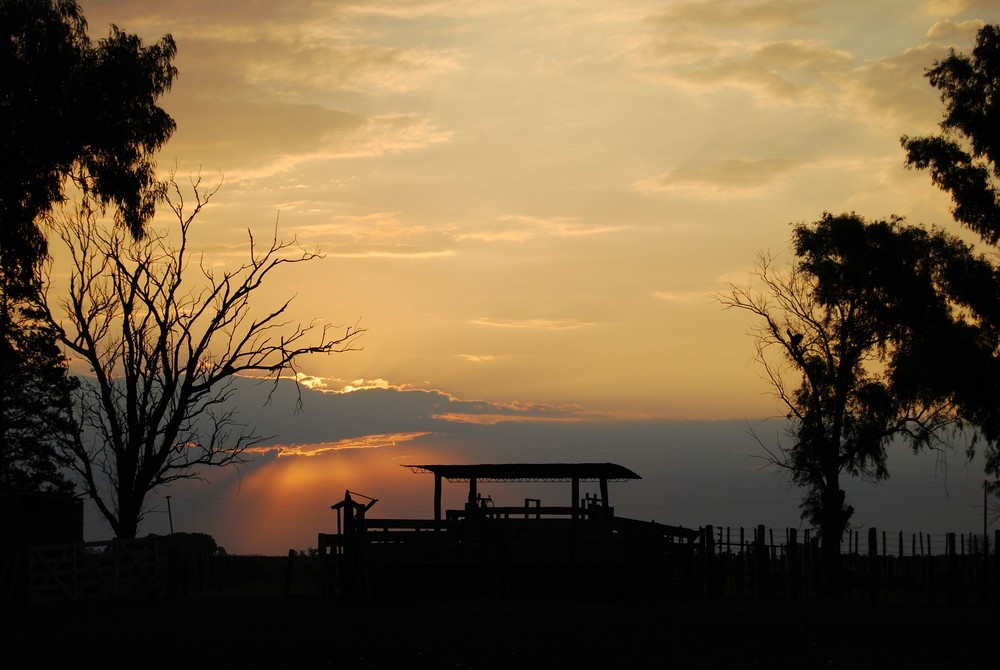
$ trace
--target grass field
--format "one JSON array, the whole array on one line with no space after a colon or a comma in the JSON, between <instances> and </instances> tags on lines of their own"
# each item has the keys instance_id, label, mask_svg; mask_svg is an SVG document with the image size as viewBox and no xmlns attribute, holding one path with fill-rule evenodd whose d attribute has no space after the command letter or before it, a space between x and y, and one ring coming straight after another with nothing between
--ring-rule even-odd
<instances>
[{"instance_id":1,"label":"grass field","mask_svg":"<svg viewBox=\"0 0 1000 670\"><path fill-rule=\"evenodd\" d=\"M309 596L227 594L140 600L99 600L4 611L5 656L32 660L20 667L55 668L127 667L148 668L463 668L739 668L996 668L998 610L970 607L888 604L872 606L859 602L726 601L697 598L628 598L569 596L546 598L474 597L332 600Z\"/></svg>"}]
</instances>

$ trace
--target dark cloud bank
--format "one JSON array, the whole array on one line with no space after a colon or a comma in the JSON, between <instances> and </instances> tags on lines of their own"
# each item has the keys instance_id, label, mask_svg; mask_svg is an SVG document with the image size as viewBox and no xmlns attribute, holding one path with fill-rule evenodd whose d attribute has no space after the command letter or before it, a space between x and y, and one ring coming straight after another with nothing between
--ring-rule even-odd
<instances>
[{"instance_id":1,"label":"dark cloud bank","mask_svg":"<svg viewBox=\"0 0 1000 670\"><path fill-rule=\"evenodd\" d=\"M303 410L295 414L295 389L291 383L281 383L267 404L270 387L238 379L241 416L257 425L261 434L275 436L262 444L273 449L257 456L238 476L234 472L209 473L208 482L181 483L168 492L180 499L211 501L226 505L225 513L205 516L202 531L223 535L227 517L255 514L252 504L242 508L238 481L273 468L280 450L292 445L335 444L346 446L366 436L404 434L410 436L376 449L337 448L309 458L309 467L332 472L376 455L399 463L550 462L615 462L635 470L643 480L612 485L611 501L620 516L684 525L808 527L799 517L799 491L789 484L786 476L763 460L764 452L750 431L770 446L784 434L782 420L677 421L592 419L571 409L503 406L460 400L440 392L384 388L335 394L302 388ZM948 453L913 455L906 445L893 445L889 461L892 478L878 486L850 481L845 486L856 509L855 525L892 531L965 532L981 529L981 459L967 463L960 447ZM362 484L383 501L381 516L421 516L426 500L395 500L390 483L376 478ZM489 492L507 504L520 504L524 497L537 497L563 505L564 486L490 485ZM153 498L145 532L167 532L162 498ZM321 503L303 493L302 508L314 507L328 517L328 505L343 493L332 489ZM110 536L92 512L88 516L88 540ZM313 535L289 541L289 546L310 546ZM237 546L254 549L254 538L241 538ZM473 418L490 416L490 424L474 423Z\"/></svg>"}]
</instances>

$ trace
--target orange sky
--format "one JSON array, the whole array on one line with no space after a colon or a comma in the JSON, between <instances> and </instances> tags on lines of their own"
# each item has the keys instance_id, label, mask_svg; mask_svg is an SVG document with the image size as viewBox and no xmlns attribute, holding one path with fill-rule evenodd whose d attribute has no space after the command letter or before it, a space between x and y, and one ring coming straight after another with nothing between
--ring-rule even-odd
<instances>
[{"instance_id":1,"label":"orange sky","mask_svg":"<svg viewBox=\"0 0 1000 670\"><path fill-rule=\"evenodd\" d=\"M93 38L112 22L151 41L168 32L177 39L179 79L163 101L179 128L160 156L160 167L225 182L194 236L211 261L232 262L245 248L247 227L267 235L279 217L281 233L325 252L325 259L293 270L259 294L262 308L295 293L294 318L364 326L363 351L308 360L301 367L313 387L398 401L362 427L307 412L274 443L329 444L376 435L431 433L402 443L429 446L443 426L515 417L535 423L533 460L552 460L545 431L583 421L760 419L780 411L755 365L746 315L722 311L711 295L748 270L758 249L787 255L789 224L852 209L871 219L897 214L953 230L945 197L922 174L905 170L898 137L933 130L941 106L922 74L951 47L967 51L981 22L1000 22L1000 5L977 0L817 0L460 2L413 0L238 2L83 0ZM372 483L398 461L376 456L399 446L378 448L317 474L303 464L318 457L282 457L246 475L241 495L290 505L318 477L332 493L352 486L354 467ZM461 417L425 412L396 417L420 392L461 406ZM304 424L316 424L303 443L290 435ZM384 475L394 488L406 478ZM739 446L742 460L754 445Z\"/></svg>"}]
</instances>

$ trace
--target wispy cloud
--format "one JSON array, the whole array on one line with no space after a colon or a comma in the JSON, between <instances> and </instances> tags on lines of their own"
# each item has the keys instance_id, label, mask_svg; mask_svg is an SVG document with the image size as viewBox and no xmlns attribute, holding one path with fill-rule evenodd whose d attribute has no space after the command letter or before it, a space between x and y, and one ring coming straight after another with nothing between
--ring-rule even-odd
<instances>
[{"instance_id":1,"label":"wispy cloud","mask_svg":"<svg viewBox=\"0 0 1000 670\"><path fill-rule=\"evenodd\" d=\"M652 292L652 295L656 299L671 303L686 304L704 302L708 302L711 291L693 291L661 290Z\"/></svg>"},{"instance_id":2,"label":"wispy cloud","mask_svg":"<svg viewBox=\"0 0 1000 670\"><path fill-rule=\"evenodd\" d=\"M459 357L467 361L474 363L482 363L491 362L496 360L496 356L489 354L458 354Z\"/></svg>"},{"instance_id":3,"label":"wispy cloud","mask_svg":"<svg viewBox=\"0 0 1000 670\"><path fill-rule=\"evenodd\" d=\"M473 320L473 324L491 327L517 329L560 330L568 330L588 327L593 325L592 323L571 319L543 319L539 318L519 319L513 319L484 317Z\"/></svg>"},{"instance_id":4,"label":"wispy cloud","mask_svg":"<svg viewBox=\"0 0 1000 670\"><path fill-rule=\"evenodd\" d=\"M443 51L421 48L404 48L367 44L332 46L319 43L310 43L305 45L276 45L267 59L253 59L246 63L242 75L248 84L262 88L272 93L294 92L297 96L308 90L325 91L336 89L371 92L382 90L397 93L404 93L427 86L443 74L460 69L461 54L453 50Z\"/></svg>"},{"instance_id":5,"label":"wispy cloud","mask_svg":"<svg viewBox=\"0 0 1000 670\"><path fill-rule=\"evenodd\" d=\"M795 172L801 165L796 161L784 158L747 159L735 158L724 158L712 162L683 165L655 177L637 182L634 187L641 192L676 192L702 196L721 197L763 192Z\"/></svg>"},{"instance_id":6,"label":"wispy cloud","mask_svg":"<svg viewBox=\"0 0 1000 670\"><path fill-rule=\"evenodd\" d=\"M929 14L937 16L954 16L967 11L995 11L996 7L994 0L926 0L922 8Z\"/></svg>"},{"instance_id":7,"label":"wispy cloud","mask_svg":"<svg viewBox=\"0 0 1000 670\"><path fill-rule=\"evenodd\" d=\"M332 248L324 251L325 255L332 257L347 258L420 259L433 259L454 256L456 252L451 249L433 249L421 247L410 247L397 245L390 247L370 247Z\"/></svg>"},{"instance_id":8,"label":"wispy cloud","mask_svg":"<svg viewBox=\"0 0 1000 670\"><path fill-rule=\"evenodd\" d=\"M933 25L927 32L928 39L940 42L954 42L963 49L967 43L972 43L978 30L986 23L978 19L954 22L950 18Z\"/></svg>"},{"instance_id":9,"label":"wispy cloud","mask_svg":"<svg viewBox=\"0 0 1000 670\"><path fill-rule=\"evenodd\" d=\"M573 217L542 217L527 215L508 215L497 218L494 224L480 227L474 230L454 235L457 241L471 240L493 242L499 241L512 242L521 242L546 237L580 237L605 234L620 231L624 226L603 223L593 224L582 222Z\"/></svg>"},{"instance_id":10,"label":"wispy cloud","mask_svg":"<svg viewBox=\"0 0 1000 670\"><path fill-rule=\"evenodd\" d=\"M554 417L550 416L538 416L514 414L477 414L446 413L437 415L433 418L453 423L460 423L490 426L502 423L578 423L584 421L593 420L593 417L573 416Z\"/></svg>"},{"instance_id":11,"label":"wispy cloud","mask_svg":"<svg viewBox=\"0 0 1000 670\"><path fill-rule=\"evenodd\" d=\"M627 51L637 73L663 85L676 87L695 95L710 94L726 88L745 90L751 94L758 105L797 108L884 128L887 115L910 125L924 120L937 106L937 98L922 79L923 70L947 53L947 46L957 40L970 42L979 21L942 22L928 32L929 42L893 56L868 57L830 42L819 13L822 2L788 2L680 3L670 11L647 21L652 29L645 39L635 39ZM955 6L942 14L954 15Z\"/></svg>"},{"instance_id":12,"label":"wispy cloud","mask_svg":"<svg viewBox=\"0 0 1000 670\"><path fill-rule=\"evenodd\" d=\"M757 26L771 29L795 25L811 24L816 21L814 12L822 4L814 0L738 0L734 2L721 3L700 1L677 2L669 11L650 19L665 26L671 26L680 23L692 23L713 26L740 27Z\"/></svg>"},{"instance_id":13,"label":"wispy cloud","mask_svg":"<svg viewBox=\"0 0 1000 670\"><path fill-rule=\"evenodd\" d=\"M374 212L366 215L329 215L326 222L292 227L291 231L301 240L320 246L327 256L342 258L376 258L431 259L456 255L456 251L446 245L452 241L445 230L432 230L426 225L408 225L402 220L400 212Z\"/></svg>"},{"instance_id":14,"label":"wispy cloud","mask_svg":"<svg viewBox=\"0 0 1000 670\"><path fill-rule=\"evenodd\" d=\"M261 454L276 453L278 457L303 456L311 457L321 455L325 453L347 450L389 448L427 436L427 432L411 432L407 433L377 434L345 439L334 442L327 442L300 444L279 444L249 448L248 452Z\"/></svg>"}]
</instances>

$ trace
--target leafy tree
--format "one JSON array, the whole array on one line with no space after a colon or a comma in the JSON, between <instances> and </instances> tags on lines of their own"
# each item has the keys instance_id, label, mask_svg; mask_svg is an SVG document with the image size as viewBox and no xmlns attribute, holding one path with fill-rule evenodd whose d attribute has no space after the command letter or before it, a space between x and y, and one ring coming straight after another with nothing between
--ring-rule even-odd
<instances>
[{"instance_id":1,"label":"leafy tree","mask_svg":"<svg viewBox=\"0 0 1000 670\"><path fill-rule=\"evenodd\" d=\"M763 287L757 290L731 285L728 293L718 297L725 307L745 310L757 318L754 328L757 356L789 419L789 443L766 449L771 461L789 472L793 482L804 489L803 516L819 527L824 555L834 580L842 535L853 513L841 485L842 475L877 481L888 477L886 448L895 437L906 437L915 449L937 445L939 432L953 421L947 401L922 392L923 387L912 384L912 362L924 352L917 341L904 355L895 356L908 341L913 323L925 323L944 330L954 326L952 307L937 289L949 258L971 259L971 250L955 238L904 225L899 219L869 222L854 214L824 215L818 222L793 228L793 245L796 261L787 271L777 270L769 256L759 255L754 274Z\"/></svg>"},{"instance_id":2,"label":"leafy tree","mask_svg":"<svg viewBox=\"0 0 1000 670\"><path fill-rule=\"evenodd\" d=\"M1000 26L986 24L979 31L971 54L952 53L926 73L931 85L940 90L944 111L940 134L918 137L901 137L908 167L928 170L933 183L951 195L955 220L978 235L986 244L996 247L1000 241L1000 75ZM926 331L923 335L929 346L949 352L952 359L939 366L934 376L923 381L934 393L953 396L961 416L976 427L986 442L986 471L995 476L1000 475L1000 365L1000 270L995 265L989 268L953 269L952 280L946 288L949 298L964 309L968 328L963 346L959 347ZM994 481L994 490L1000 490L1000 482Z\"/></svg>"},{"instance_id":3,"label":"leafy tree","mask_svg":"<svg viewBox=\"0 0 1000 670\"><path fill-rule=\"evenodd\" d=\"M7 484L66 489L51 448L63 425L69 381L51 329L39 320L42 283L38 273L46 254L46 240L40 225L71 181L100 206L112 208L120 225L140 236L162 191L154 176L153 152L174 132L174 121L154 103L170 87L176 72L171 62L176 48L170 35L146 48L138 38L112 26L108 37L94 44L89 38L83 13L75 0L0 0L0 162L4 166L0 187L0 417L0 469Z\"/></svg>"},{"instance_id":4,"label":"leafy tree","mask_svg":"<svg viewBox=\"0 0 1000 670\"><path fill-rule=\"evenodd\" d=\"M61 299L61 320L51 308L53 322L61 322L61 341L90 371L82 380L75 400L79 433L68 454L86 489L119 538L134 538L143 517L145 497L152 491L179 479L197 477L201 468L243 464L246 449L260 439L253 428L242 424L230 402L234 376L255 376L274 381L295 374L298 360L309 354L348 351L361 331L355 326L334 330L327 326L287 324L284 316L291 299L263 313L250 305L254 294L280 267L311 261L318 255L276 237L262 247L251 235L248 261L232 269L218 270L193 255L189 247L191 225L215 192L203 193L195 181L193 202L188 203L174 182L167 202L173 214L173 230L151 231L138 242L114 225L102 223L85 201L75 213L60 219L57 229L70 257L68 297Z\"/></svg>"},{"instance_id":5,"label":"leafy tree","mask_svg":"<svg viewBox=\"0 0 1000 670\"><path fill-rule=\"evenodd\" d=\"M64 358L57 344L56 332L36 307L22 301L15 301L5 292L0 292L0 330L5 335L0 340L0 488L72 493L75 488L62 469L67 463L62 450L72 435L72 426L70 406L73 381L67 376Z\"/></svg>"},{"instance_id":6,"label":"leafy tree","mask_svg":"<svg viewBox=\"0 0 1000 670\"><path fill-rule=\"evenodd\" d=\"M953 215L957 221L976 233L988 244L995 245L1000 241L1000 198L997 181L1000 177L1000 101L997 94L1000 87L1000 26L986 25L978 33L976 43L971 55L952 53L945 60L938 62L926 73L931 85L940 90L945 110L943 119L940 123L942 134L912 138L904 135L901 140L909 166L929 170L933 183L951 195L953 200Z\"/></svg>"},{"instance_id":7,"label":"leafy tree","mask_svg":"<svg viewBox=\"0 0 1000 670\"><path fill-rule=\"evenodd\" d=\"M45 242L37 223L61 199L67 178L75 174L77 185L104 207L113 207L117 221L138 237L152 214L163 187L155 179L153 154L172 134L176 124L155 102L170 87L177 72L172 63L177 48L169 34L152 46L144 46L140 38L112 26L109 35L95 44L89 38L83 13L76 0L0 0L0 128L0 155L5 171L0 187L0 260L12 279L18 270L23 277L44 254Z\"/></svg>"}]
</instances>

